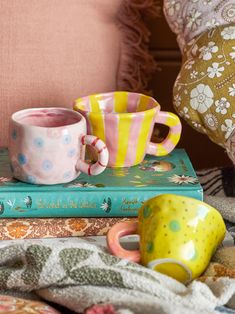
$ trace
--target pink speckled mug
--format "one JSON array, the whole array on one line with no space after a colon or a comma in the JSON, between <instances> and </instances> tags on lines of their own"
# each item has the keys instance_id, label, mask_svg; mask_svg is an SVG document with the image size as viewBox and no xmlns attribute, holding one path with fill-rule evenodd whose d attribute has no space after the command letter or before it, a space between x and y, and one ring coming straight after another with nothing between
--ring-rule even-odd
<instances>
[{"instance_id":1,"label":"pink speckled mug","mask_svg":"<svg viewBox=\"0 0 235 314\"><path fill-rule=\"evenodd\" d=\"M35 184L56 184L69 182L77 178L81 172L91 175L97 175L104 170L108 162L109 155L105 143L95 136L87 135L87 130L85 118L79 113L69 109L68 108L39 108L27 109L16 112L11 116L10 123L10 136L9 151L12 169L14 177L25 182ZM84 161L85 155L85 145L90 145L97 151L98 161L94 164L90 164Z\"/></svg>"}]
</instances>

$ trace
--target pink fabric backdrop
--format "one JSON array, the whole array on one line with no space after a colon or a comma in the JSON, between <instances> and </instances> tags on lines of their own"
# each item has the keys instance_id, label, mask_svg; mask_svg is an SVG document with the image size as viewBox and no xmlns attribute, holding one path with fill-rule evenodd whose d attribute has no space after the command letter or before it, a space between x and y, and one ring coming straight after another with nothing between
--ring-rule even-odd
<instances>
[{"instance_id":1,"label":"pink fabric backdrop","mask_svg":"<svg viewBox=\"0 0 235 314\"><path fill-rule=\"evenodd\" d=\"M58 106L72 108L73 101L78 97L99 92L108 92L120 89L141 91L146 85L150 72L154 70L153 59L148 52L146 43L150 35L143 22L142 13L155 13L156 5L154 0L0 0L0 146L6 146L8 142L8 121L11 114L15 111L30 107Z\"/></svg>"},{"instance_id":2,"label":"pink fabric backdrop","mask_svg":"<svg viewBox=\"0 0 235 314\"><path fill-rule=\"evenodd\" d=\"M115 23L115 15L119 7L121 0L26 0L0 0L0 119L1 125L0 146L7 144L8 124L8 118L14 111L28 107L53 106L72 107L73 100L80 96L103 91L116 90L116 76L120 53L120 32Z\"/></svg>"}]
</instances>

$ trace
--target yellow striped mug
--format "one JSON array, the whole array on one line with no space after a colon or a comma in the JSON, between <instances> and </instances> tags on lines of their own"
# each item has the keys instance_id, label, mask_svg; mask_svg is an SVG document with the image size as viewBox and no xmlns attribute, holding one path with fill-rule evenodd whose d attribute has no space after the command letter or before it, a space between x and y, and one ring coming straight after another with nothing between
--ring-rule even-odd
<instances>
[{"instance_id":1,"label":"yellow striped mug","mask_svg":"<svg viewBox=\"0 0 235 314\"><path fill-rule=\"evenodd\" d=\"M144 94L121 91L90 95L85 97L79 98L75 101L74 110L78 111L87 119L88 133L96 136L103 140L106 144L109 152L109 158L108 167L127 167L136 165L142 162L146 154L158 156L164 156L171 152L175 147L180 139L181 131L181 124L178 116L170 112L161 111L159 103L153 98ZM160 143L154 143L150 141L155 123L163 124L169 127L169 132L165 139Z\"/></svg>"}]
</instances>

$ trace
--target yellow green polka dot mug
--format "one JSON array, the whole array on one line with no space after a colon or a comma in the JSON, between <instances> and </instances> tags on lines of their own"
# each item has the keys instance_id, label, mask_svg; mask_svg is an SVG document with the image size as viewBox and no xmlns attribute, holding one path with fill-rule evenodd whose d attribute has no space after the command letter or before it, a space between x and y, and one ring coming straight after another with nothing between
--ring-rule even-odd
<instances>
[{"instance_id":1,"label":"yellow green polka dot mug","mask_svg":"<svg viewBox=\"0 0 235 314\"><path fill-rule=\"evenodd\" d=\"M201 275L208 265L213 254L218 246L222 241L225 235L226 228L222 217L216 209L201 201L188 197L171 194L163 194L146 201L140 209L138 217L138 222L124 222L118 223L111 228L107 235L107 244L109 249L112 254L131 261L138 262L152 269L170 276L184 283L191 281ZM131 251L122 248L119 242L120 237L134 233L138 233L140 237L140 250Z\"/></svg>"}]
</instances>

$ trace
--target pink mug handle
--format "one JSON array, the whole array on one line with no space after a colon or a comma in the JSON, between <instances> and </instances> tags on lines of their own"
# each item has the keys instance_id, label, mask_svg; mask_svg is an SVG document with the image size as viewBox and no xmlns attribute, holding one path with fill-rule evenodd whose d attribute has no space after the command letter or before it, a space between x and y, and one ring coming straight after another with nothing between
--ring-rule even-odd
<instances>
[{"instance_id":1,"label":"pink mug handle","mask_svg":"<svg viewBox=\"0 0 235 314\"><path fill-rule=\"evenodd\" d=\"M150 142L147 149L147 154L158 156L162 156L166 155L172 151L178 143L180 139L182 127L179 117L175 114L170 112L160 111L157 114L156 118L155 123L157 123L165 125L169 127L169 132L166 138L160 143L156 143Z\"/></svg>"},{"instance_id":2,"label":"pink mug handle","mask_svg":"<svg viewBox=\"0 0 235 314\"><path fill-rule=\"evenodd\" d=\"M98 156L98 159L96 163L92 164L93 163L88 163L80 159L77 163L76 168L76 169L81 171L89 175L97 175L103 172L105 169L108 163L109 158L109 154L107 148L105 144L102 140L95 136L91 135L84 135L81 137L81 141L82 145L89 145L93 147L96 151Z\"/></svg>"},{"instance_id":3,"label":"pink mug handle","mask_svg":"<svg viewBox=\"0 0 235 314\"><path fill-rule=\"evenodd\" d=\"M111 228L108 232L106 238L108 248L111 253L116 256L122 258L126 259L133 262L139 263L140 261L140 251L138 250L127 250L121 247L119 240L122 237L126 235L135 234L137 233L138 226L138 222L128 221L130 222L123 222L117 223L113 226Z\"/></svg>"}]
</instances>

